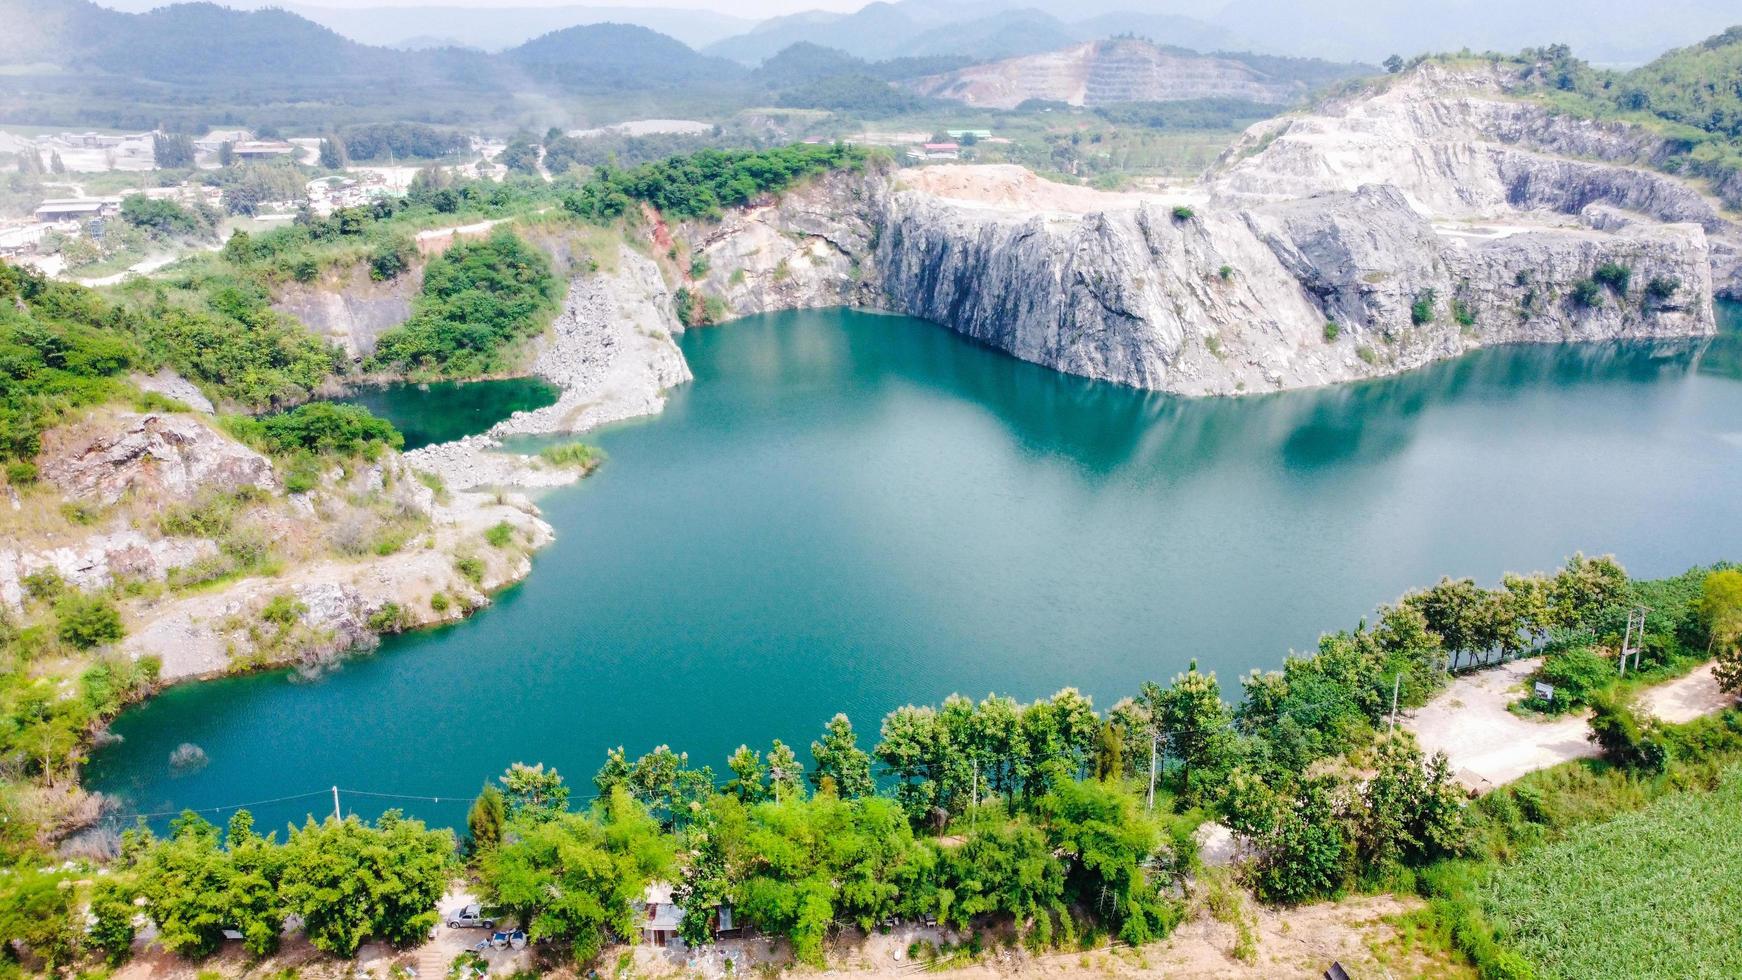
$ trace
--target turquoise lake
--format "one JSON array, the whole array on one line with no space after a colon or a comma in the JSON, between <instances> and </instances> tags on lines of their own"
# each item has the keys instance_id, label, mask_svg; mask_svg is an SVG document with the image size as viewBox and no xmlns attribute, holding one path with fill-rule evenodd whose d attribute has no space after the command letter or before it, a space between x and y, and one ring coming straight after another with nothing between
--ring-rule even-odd
<instances>
[{"instance_id":1,"label":"turquoise lake","mask_svg":"<svg viewBox=\"0 0 1742 980\"><path fill-rule=\"evenodd\" d=\"M665 414L589 434L610 457L593 478L540 500L559 539L536 557L532 576L466 624L396 639L314 682L277 672L174 688L115 722L120 741L95 753L86 781L140 813L225 805L341 788L444 799L438 802L345 794L344 808L372 816L388 805L452 825L482 783L516 760L554 764L584 793L610 745L637 754L663 742L721 770L731 748L780 738L804 748L836 710L849 712L868 748L883 713L900 704L995 691L1027 699L1075 685L1105 708L1147 679L1165 681L1195 658L1238 697L1238 679L1443 573L1495 582L1503 572L1549 569L1574 550L1615 554L1635 574L1659 575L1742 554L1742 317L1727 307L1730 334L1708 342L1496 348L1384 381L1239 399L1187 400L1071 378L1011 359L920 321L832 310L749 318L682 338L697 381L673 392ZM328 794L254 807L268 827L332 808ZM183 742L200 746L210 763L191 773L171 769L169 755Z\"/></svg>"}]
</instances>

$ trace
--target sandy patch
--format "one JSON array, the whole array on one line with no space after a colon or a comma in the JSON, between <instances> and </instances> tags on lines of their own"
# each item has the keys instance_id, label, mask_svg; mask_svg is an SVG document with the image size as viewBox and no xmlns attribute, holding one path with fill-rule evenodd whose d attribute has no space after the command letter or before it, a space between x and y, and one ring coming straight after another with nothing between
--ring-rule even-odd
<instances>
[{"instance_id":1,"label":"sandy patch","mask_svg":"<svg viewBox=\"0 0 1742 980\"><path fill-rule=\"evenodd\" d=\"M1208 199L1206 193L1195 188L1175 188L1153 192L1114 192L1046 180L1018 165L949 165L907 169L900 172L899 187L905 190L916 190L961 204L1004 210L1083 214L1101 211L1131 210L1145 204L1167 207L1178 205L1202 206Z\"/></svg>"}]
</instances>

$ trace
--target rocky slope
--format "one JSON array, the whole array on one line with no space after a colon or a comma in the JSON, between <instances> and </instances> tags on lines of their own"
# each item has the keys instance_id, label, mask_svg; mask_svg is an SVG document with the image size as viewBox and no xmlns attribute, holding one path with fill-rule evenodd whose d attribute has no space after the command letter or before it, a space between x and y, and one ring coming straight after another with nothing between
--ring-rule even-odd
<instances>
[{"instance_id":1,"label":"rocky slope","mask_svg":"<svg viewBox=\"0 0 1742 980\"><path fill-rule=\"evenodd\" d=\"M38 487L13 494L0 522L0 611L30 619L30 580L46 572L78 590L116 592L128 632L119 649L134 659L152 657L160 664L159 678L170 681L280 663L317 664L353 647L373 645L377 634L457 619L490 601L490 593L529 574L531 553L554 536L531 502L515 493L458 493L420 477L408 461L389 451L374 463L334 466L311 491L286 493L272 460L236 442L197 414L96 409L78 423L45 432ZM539 470L544 483L578 480L578 472ZM288 618L266 615L273 602L291 611Z\"/></svg>"},{"instance_id":2,"label":"rocky slope","mask_svg":"<svg viewBox=\"0 0 1742 980\"><path fill-rule=\"evenodd\" d=\"M929 319L1028 360L1089 377L1182 394L1229 394L1316 385L1396 372L1492 343L1698 336L1713 333L1712 296L1742 290L1737 228L1697 188L1636 164L1650 156L1651 137L1621 125L1577 122L1514 98L1495 69L1426 65L1373 90L1253 128L1198 185L1149 194L1110 194L1053 184L1013 167L935 167L818 183L692 236L709 269L699 286L736 314L784 306L853 302ZM1605 268L1608 286L1592 282Z\"/></svg>"},{"instance_id":3,"label":"rocky slope","mask_svg":"<svg viewBox=\"0 0 1742 980\"><path fill-rule=\"evenodd\" d=\"M1234 98L1267 103L1288 103L1306 94L1302 84L1272 78L1239 61L1162 49L1148 41L1126 38L1089 42L1058 50L976 65L915 80L908 86L921 95L950 99L985 108L1012 109L1031 99L1094 107L1121 103L1178 101L1213 98Z\"/></svg>"}]
</instances>

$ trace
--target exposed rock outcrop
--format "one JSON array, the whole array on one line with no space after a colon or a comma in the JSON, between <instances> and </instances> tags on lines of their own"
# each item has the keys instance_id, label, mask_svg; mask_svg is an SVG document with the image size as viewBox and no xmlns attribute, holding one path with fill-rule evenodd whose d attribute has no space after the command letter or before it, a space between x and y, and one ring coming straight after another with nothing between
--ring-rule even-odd
<instances>
[{"instance_id":1,"label":"exposed rock outcrop","mask_svg":"<svg viewBox=\"0 0 1742 980\"><path fill-rule=\"evenodd\" d=\"M290 283L282 288L272 304L274 309L300 320L312 333L339 345L353 358L363 358L372 354L380 336L409 319L413 300L422 288L422 268L420 263L388 281L373 281L366 265L361 264L332 273L310 283Z\"/></svg>"},{"instance_id":2,"label":"exposed rock outcrop","mask_svg":"<svg viewBox=\"0 0 1742 980\"><path fill-rule=\"evenodd\" d=\"M142 391L160 394L180 402L194 410L209 415L214 414L216 410L212 402L196 385L166 367L151 375L135 374L130 377L131 382Z\"/></svg>"},{"instance_id":3,"label":"exposed rock outcrop","mask_svg":"<svg viewBox=\"0 0 1742 980\"><path fill-rule=\"evenodd\" d=\"M1254 127L1200 184L1162 192L1114 194L1047 183L1015 167L941 167L872 174L849 194L839 181L818 182L788 196L798 203L753 209L695 237L710 268L702 288L738 314L785 306L854 301L932 320L1022 358L1084 376L1184 394L1232 394L1322 384L1401 371L1489 343L1695 336L1713 333L1712 295L1742 289L1742 235L1696 187L1644 167L1659 151L1654 137L1622 124L1581 122L1510 96L1503 71L1429 64L1371 91ZM773 269L805 268L803 286L765 292ZM795 263L841 243L840 261ZM795 222L791 215L828 214L828 230Z\"/></svg>"},{"instance_id":4,"label":"exposed rock outcrop","mask_svg":"<svg viewBox=\"0 0 1742 980\"><path fill-rule=\"evenodd\" d=\"M1273 78L1237 60L1163 49L1148 41L1131 37L1082 43L1058 50L1011 58L918 79L907 84L919 94L959 101L979 107L1013 109L1025 101L1036 99L1089 107L1138 102L1160 102L1215 98L1234 98L1258 102L1287 103L1305 95L1304 84Z\"/></svg>"},{"instance_id":5,"label":"exposed rock outcrop","mask_svg":"<svg viewBox=\"0 0 1742 980\"><path fill-rule=\"evenodd\" d=\"M218 433L192 415L160 413L140 413L99 414L77 425L49 430L44 436L40 465L40 476L70 497L92 499L111 505L130 492L186 499L201 489L238 490L247 487L271 489L277 484L268 458Z\"/></svg>"},{"instance_id":6,"label":"exposed rock outcrop","mask_svg":"<svg viewBox=\"0 0 1742 980\"><path fill-rule=\"evenodd\" d=\"M73 544L37 549L25 548L14 542L0 549L0 604L14 611L22 610L24 599L23 579L40 572L52 571L64 581L83 590L101 590L123 579L162 580L172 568L183 567L217 552L216 544L208 540L151 537L135 530L122 530L95 534Z\"/></svg>"},{"instance_id":7,"label":"exposed rock outcrop","mask_svg":"<svg viewBox=\"0 0 1742 980\"><path fill-rule=\"evenodd\" d=\"M564 307L547 333L531 369L563 389L556 404L515 415L491 429L492 436L583 431L608 422L655 413L664 408L664 390L692 379L689 369L673 338L683 330L676 318L672 296L653 261L626 247L620 249L614 268L581 274L571 281Z\"/></svg>"},{"instance_id":8,"label":"exposed rock outcrop","mask_svg":"<svg viewBox=\"0 0 1742 980\"><path fill-rule=\"evenodd\" d=\"M889 185L879 174L845 170L822 176L767 202L731 212L719 223L690 223L681 229L693 249L707 260L708 269L702 280L685 284L723 300L734 316L788 309L851 305L873 302L864 266L872 256Z\"/></svg>"}]
</instances>

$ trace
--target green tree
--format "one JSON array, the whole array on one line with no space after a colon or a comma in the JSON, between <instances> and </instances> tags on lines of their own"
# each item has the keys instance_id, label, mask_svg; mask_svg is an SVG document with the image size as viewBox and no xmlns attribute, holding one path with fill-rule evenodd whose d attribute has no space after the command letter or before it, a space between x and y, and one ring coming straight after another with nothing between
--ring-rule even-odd
<instances>
[{"instance_id":1,"label":"green tree","mask_svg":"<svg viewBox=\"0 0 1742 980\"><path fill-rule=\"evenodd\" d=\"M1649 773L1660 773L1668 766L1669 750L1663 736L1661 723L1639 708L1635 700L1612 692L1606 692L1591 698L1590 740L1602 749L1606 758L1622 767Z\"/></svg>"},{"instance_id":2,"label":"green tree","mask_svg":"<svg viewBox=\"0 0 1742 980\"><path fill-rule=\"evenodd\" d=\"M217 828L189 811L173 821L169 837L151 843L139 869L139 891L144 900L146 913L157 926L157 943L174 954L191 958L202 958L216 951L223 940L222 930L231 927L229 900L230 866L219 843Z\"/></svg>"},{"instance_id":3,"label":"green tree","mask_svg":"<svg viewBox=\"0 0 1742 980\"><path fill-rule=\"evenodd\" d=\"M89 910L92 920L89 936L93 946L102 953L106 963L112 967L121 965L129 957L136 932L134 921L135 910L134 901L135 894L130 877L112 874L95 881L90 890Z\"/></svg>"},{"instance_id":4,"label":"green tree","mask_svg":"<svg viewBox=\"0 0 1742 980\"><path fill-rule=\"evenodd\" d=\"M1039 803L1046 834L1055 850L1067 856L1066 897L1085 907L1094 909L1128 944L1142 945L1165 937L1182 915L1181 907L1162 896L1144 868L1160 846L1159 829L1124 788L1094 781L1060 783Z\"/></svg>"},{"instance_id":5,"label":"green tree","mask_svg":"<svg viewBox=\"0 0 1742 980\"><path fill-rule=\"evenodd\" d=\"M1181 788L1190 789L1193 770L1213 769L1226 760L1233 712L1220 696L1219 684L1213 672L1208 674L1199 672L1195 658L1185 673L1176 676L1165 691L1150 683L1145 690L1152 714L1166 737L1169 750L1181 763Z\"/></svg>"},{"instance_id":6,"label":"green tree","mask_svg":"<svg viewBox=\"0 0 1742 980\"><path fill-rule=\"evenodd\" d=\"M76 891L63 874L53 870L42 870L28 864L7 870L5 885L0 888L0 936L9 941L0 944L0 962L12 960L11 970L16 970L17 950L13 948L14 941L42 960L51 975L72 962L76 954L78 933L74 923L74 903Z\"/></svg>"},{"instance_id":7,"label":"green tree","mask_svg":"<svg viewBox=\"0 0 1742 980\"><path fill-rule=\"evenodd\" d=\"M502 785L506 816L509 821L522 822L552 819L567 809L570 792L559 773L554 768L546 770L542 763L530 766L516 762L497 779ZM606 787L600 787L602 793Z\"/></svg>"},{"instance_id":8,"label":"green tree","mask_svg":"<svg viewBox=\"0 0 1742 980\"><path fill-rule=\"evenodd\" d=\"M1742 690L1742 569L1731 568L1712 572L1703 579L1697 612L1708 634L1708 650L1717 654L1715 672L1722 689L1734 693Z\"/></svg>"},{"instance_id":9,"label":"green tree","mask_svg":"<svg viewBox=\"0 0 1742 980\"><path fill-rule=\"evenodd\" d=\"M70 592L61 597L56 603L57 634L62 641L81 649L86 649L119 641L125 634L118 610L113 602L105 596Z\"/></svg>"},{"instance_id":10,"label":"green tree","mask_svg":"<svg viewBox=\"0 0 1742 980\"><path fill-rule=\"evenodd\" d=\"M776 738L767 756L767 767L769 772L770 792L775 800L792 799L803 796L804 770L792 749Z\"/></svg>"},{"instance_id":11,"label":"green tree","mask_svg":"<svg viewBox=\"0 0 1742 980\"><path fill-rule=\"evenodd\" d=\"M155 166L160 169L180 169L194 167L195 157L195 150L191 137L184 134L160 134L153 136L153 153Z\"/></svg>"},{"instance_id":12,"label":"green tree","mask_svg":"<svg viewBox=\"0 0 1742 980\"><path fill-rule=\"evenodd\" d=\"M348 163L346 148L345 144L336 133L322 139L319 145L319 163L322 168L329 170L343 170Z\"/></svg>"},{"instance_id":13,"label":"green tree","mask_svg":"<svg viewBox=\"0 0 1742 980\"><path fill-rule=\"evenodd\" d=\"M376 938L400 947L423 941L439 921L438 902L445 890L454 859L455 843L451 832L427 830L421 821L406 819L397 811L387 811L373 827L353 818L312 822L293 830L285 845L285 860L280 893L285 910L303 918L305 935L318 950L349 958L366 939Z\"/></svg>"},{"instance_id":14,"label":"green tree","mask_svg":"<svg viewBox=\"0 0 1742 980\"><path fill-rule=\"evenodd\" d=\"M808 775L813 786L820 789L828 782L840 798L850 800L875 794L870 756L858 746L857 737L846 714L838 713L827 724L822 739L811 742L811 751L817 767Z\"/></svg>"},{"instance_id":15,"label":"green tree","mask_svg":"<svg viewBox=\"0 0 1742 980\"><path fill-rule=\"evenodd\" d=\"M482 877L489 902L516 912L532 939L563 943L578 966L590 965L613 936L636 936L638 929L636 909L650 881L669 875L674 865L672 839L623 786L617 786L591 814L563 813L551 820L513 823L503 844L483 860Z\"/></svg>"},{"instance_id":16,"label":"green tree","mask_svg":"<svg viewBox=\"0 0 1742 980\"><path fill-rule=\"evenodd\" d=\"M725 791L743 802L750 803L759 802L767 797L767 767L762 763L760 754L741 744L728 759L728 767L734 777L725 784Z\"/></svg>"},{"instance_id":17,"label":"green tree","mask_svg":"<svg viewBox=\"0 0 1742 980\"><path fill-rule=\"evenodd\" d=\"M485 784L468 811L467 824L471 851L475 854L485 853L497 846L501 839L502 830L507 821L507 807L504 795L496 786Z\"/></svg>"}]
</instances>

